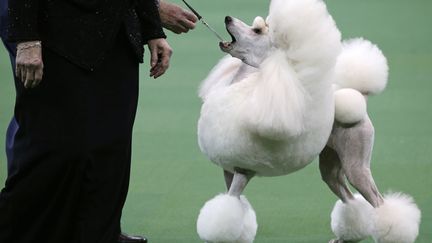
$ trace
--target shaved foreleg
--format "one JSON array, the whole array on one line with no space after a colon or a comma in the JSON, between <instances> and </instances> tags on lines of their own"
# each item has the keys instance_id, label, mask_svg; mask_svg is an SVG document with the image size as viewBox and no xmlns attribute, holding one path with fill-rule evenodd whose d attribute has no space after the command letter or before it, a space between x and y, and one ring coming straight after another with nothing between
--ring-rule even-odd
<instances>
[{"instance_id":1,"label":"shaved foreleg","mask_svg":"<svg viewBox=\"0 0 432 243\"><path fill-rule=\"evenodd\" d=\"M234 174L232 172L225 170L224 171L224 176L227 189L227 192L230 188L233 180Z\"/></svg>"},{"instance_id":2,"label":"shaved foreleg","mask_svg":"<svg viewBox=\"0 0 432 243\"><path fill-rule=\"evenodd\" d=\"M345 181L345 177L342 168L341 162L339 157L336 152L330 147L326 146L319 156L319 166L322 178L326 182L329 187L343 202L347 202L349 199L353 199L353 195L347 186Z\"/></svg>"},{"instance_id":3,"label":"shaved foreleg","mask_svg":"<svg viewBox=\"0 0 432 243\"><path fill-rule=\"evenodd\" d=\"M246 171L235 171L233 179L230 187L228 193L229 195L234 196L240 197L246 186L250 180L254 175L254 173Z\"/></svg>"}]
</instances>

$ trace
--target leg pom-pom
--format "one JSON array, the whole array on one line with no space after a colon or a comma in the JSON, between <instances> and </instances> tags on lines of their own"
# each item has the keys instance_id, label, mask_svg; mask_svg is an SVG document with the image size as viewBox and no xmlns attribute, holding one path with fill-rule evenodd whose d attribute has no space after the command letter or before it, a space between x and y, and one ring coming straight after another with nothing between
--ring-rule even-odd
<instances>
[{"instance_id":1,"label":"leg pom-pom","mask_svg":"<svg viewBox=\"0 0 432 243\"><path fill-rule=\"evenodd\" d=\"M240 199L243 205L244 211L245 209L245 214L243 222L244 223L243 228L242 234L237 242L240 243L249 243L253 242L256 235L257 229L258 228L255 211L254 210L245 196L241 196Z\"/></svg>"},{"instance_id":2,"label":"leg pom-pom","mask_svg":"<svg viewBox=\"0 0 432 243\"><path fill-rule=\"evenodd\" d=\"M414 201L413 198L405 194L399 193L392 193L384 196L384 204L376 209L376 216L375 229L373 235L374 240L378 243L413 243L418 236L421 213Z\"/></svg>"},{"instance_id":3,"label":"leg pom-pom","mask_svg":"<svg viewBox=\"0 0 432 243\"><path fill-rule=\"evenodd\" d=\"M224 194L220 194L206 203L201 210L197 222L197 232L201 239L207 242L214 242L251 243L255 237L257 226L255 213L246 198L242 195L240 199L237 197Z\"/></svg>"},{"instance_id":4,"label":"leg pom-pom","mask_svg":"<svg viewBox=\"0 0 432 243\"><path fill-rule=\"evenodd\" d=\"M333 232L337 237L338 239L346 241L359 241L368 237L372 234L373 229L374 209L360 194L356 194L354 199L344 203L341 200L337 201L335 205L331 214L331 227Z\"/></svg>"}]
</instances>

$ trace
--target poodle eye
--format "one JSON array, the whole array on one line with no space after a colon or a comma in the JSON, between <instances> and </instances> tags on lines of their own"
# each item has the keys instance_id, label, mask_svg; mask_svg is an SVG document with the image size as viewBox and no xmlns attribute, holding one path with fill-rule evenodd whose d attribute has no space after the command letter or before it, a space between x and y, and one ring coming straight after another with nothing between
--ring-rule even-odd
<instances>
[{"instance_id":1,"label":"poodle eye","mask_svg":"<svg viewBox=\"0 0 432 243\"><path fill-rule=\"evenodd\" d=\"M254 28L253 31L257 34L261 34L262 32L262 30L258 28Z\"/></svg>"}]
</instances>

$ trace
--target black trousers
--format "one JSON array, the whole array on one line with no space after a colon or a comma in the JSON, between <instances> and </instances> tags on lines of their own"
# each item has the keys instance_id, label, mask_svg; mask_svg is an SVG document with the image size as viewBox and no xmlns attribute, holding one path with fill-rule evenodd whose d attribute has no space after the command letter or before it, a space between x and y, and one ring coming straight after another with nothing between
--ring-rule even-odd
<instances>
[{"instance_id":1,"label":"black trousers","mask_svg":"<svg viewBox=\"0 0 432 243\"><path fill-rule=\"evenodd\" d=\"M17 128L8 142L10 162L13 166L8 175L5 185L0 194L0 243L31 243L35 242L54 243L113 243L117 241L120 230L120 217L127 193L130 173L132 129L136 111L138 95L138 62L124 33L121 31L114 47L100 67L92 72L79 68L50 50L43 49L44 76L40 85L33 89L25 89L20 81L15 81L17 94L14 115Z\"/></svg>"}]
</instances>

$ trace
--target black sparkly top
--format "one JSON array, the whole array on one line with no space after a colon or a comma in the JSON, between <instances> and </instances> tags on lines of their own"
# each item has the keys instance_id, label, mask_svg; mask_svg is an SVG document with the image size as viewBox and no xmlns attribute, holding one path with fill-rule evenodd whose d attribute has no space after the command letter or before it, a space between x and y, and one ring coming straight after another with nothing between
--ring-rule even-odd
<instances>
[{"instance_id":1,"label":"black sparkly top","mask_svg":"<svg viewBox=\"0 0 432 243\"><path fill-rule=\"evenodd\" d=\"M126 32L139 61L142 62L144 50L143 46L149 40L159 38L166 38L162 28L156 0L9 0L9 20L8 37L10 42L18 42L36 40L41 40L44 47L48 48L63 56L81 67L92 70L104 59L106 53L113 45L123 23L124 24Z\"/></svg>"}]
</instances>

